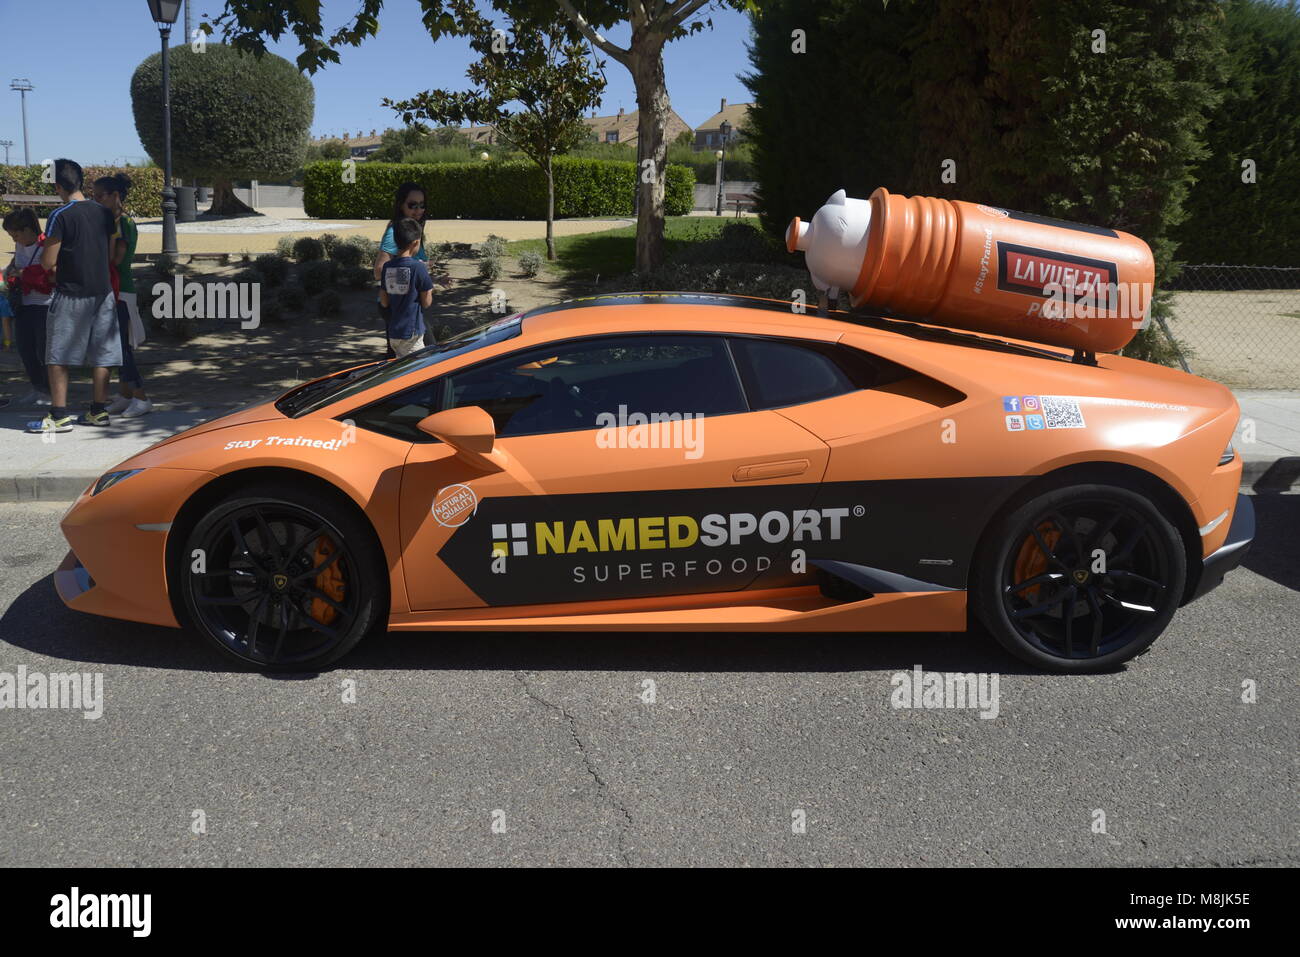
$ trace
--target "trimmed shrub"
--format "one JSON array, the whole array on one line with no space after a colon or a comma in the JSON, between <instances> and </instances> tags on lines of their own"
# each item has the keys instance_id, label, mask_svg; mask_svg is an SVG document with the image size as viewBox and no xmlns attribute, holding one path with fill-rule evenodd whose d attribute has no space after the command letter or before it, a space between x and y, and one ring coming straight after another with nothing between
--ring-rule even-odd
<instances>
[{"instance_id":1,"label":"trimmed shrub","mask_svg":"<svg viewBox=\"0 0 1300 957\"><path fill-rule=\"evenodd\" d=\"M339 277L340 283L353 290L363 290L369 288L374 281L373 273L370 268L363 266L358 266L345 270Z\"/></svg>"},{"instance_id":2,"label":"trimmed shrub","mask_svg":"<svg viewBox=\"0 0 1300 957\"><path fill-rule=\"evenodd\" d=\"M266 297L262 300L260 310L260 322L265 323L276 323L284 320L284 308L280 295L274 296Z\"/></svg>"},{"instance_id":3,"label":"trimmed shrub","mask_svg":"<svg viewBox=\"0 0 1300 957\"><path fill-rule=\"evenodd\" d=\"M432 245L426 245L426 253L429 264L444 264L453 256L454 250L454 244L447 242L440 242Z\"/></svg>"},{"instance_id":4,"label":"trimmed shrub","mask_svg":"<svg viewBox=\"0 0 1300 957\"><path fill-rule=\"evenodd\" d=\"M277 241L275 250L276 254L288 260L294 258L294 245L295 241L292 236L282 236Z\"/></svg>"},{"instance_id":5,"label":"trimmed shrub","mask_svg":"<svg viewBox=\"0 0 1300 957\"><path fill-rule=\"evenodd\" d=\"M338 268L336 262L325 260L308 262L301 271L301 280L303 288L309 295L315 295L330 287L336 282L338 275Z\"/></svg>"},{"instance_id":6,"label":"trimmed shrub","mask_svg":"<svg viewBox=\"0 0 1300 957\"><path fill-rule=\"evenodd\" d=\"M502 271L501 260L499 256L491 255L486 255L479 261L478 274L479 278L488 281L495 281L500 278Z\"/></svg>"},{"instance_id":7,"label":"trimmed shrub","mask_svg":"<svg viewBox=\"0 0 1300 957\"><path fill-rule=\"evenodd\" d=\"M161 195L163 181L162 170L156 166L135 167L83 166L85 192L88 196L94 181L100 177L123 173L133 182L125 206L126 213L136 219L162 216ZM42 182L43 166L0 165L0 194L54 195L53 183ZM38 217L46 217L60 202L51 206L33 207ZM0 201L0 216L13 208Z\"/></svg>"},{"instance_id":8,"label":"trimmed shrub","mask_svg":"<svg viewBox=\"0 0 1300 957\"><path fill-rule=\"evenodd\" d=\"M343 240L343 245L354 247L362 251L363 261L368 260L372 262L379 249L379 243L359 233L355 233L350 235Z\"/></svg>"},{"instance_id":9,"label":"trimmed shrub","mask_svg":"<svg viewBox=\"0 0 1300 957\"><path fill-rule=\"evenodd\" d=\"M536 276L540 270L543 260L541 254L534 251L530 251L522 254L518 259L521 272L525 276L531 278Z\"/></svg>"},{"instance_id":10,"label":"trimmed shrub","mask_svg":"<svg viewBox=\"0 0 1300 957\"><path fill-rule=\"evenodd\" d=\"M314 90L311 80L291 62L268 51L256 57L210 38L206 45L192 45L183 37L170 51L171 151L175 176L212 183L217 211L230 211L232 181L255 179L273 183L293 174L305 157L314 110ZM129 86L136 131L146 152L158 162L163 155L163 112L161 108L161 53L153 53L142 61L132 75Z\"/></svg>"},{"instance_id":11,"label":"trimmed shrub","mask_svg":"<svg viewBox=\"0 0 1300 957\"><path fill-rule=\"evenodd\" d=\"M342 267L349 268L359 266L362 261L363 253L361 249L354 245L339 243L330 250L330 258Z\"/></svg>"},{"instance_id":12,"label":"trimmed shrub","mask_svg":"<svg viewBox=\"0 0 1300 957\"><path fill-rule=\"evenodd\" d=\"M335 248L341 241L340 237L336 234L330 233L320 235L319 239L327 256L332 256Z\"/></svg>"},{"instance_id":13,"label":"trimmed shrub","mask_svg":"<svg viewBox=\"0 0 1300 957\"><path fill-rule=\"evenodd\" d=\"M480 254L486 258L499 258L505 255L507 242L503 237L491 233L480 246Z\"/></svg>"},{"instance_id":14,"label":"trimmed shrub","mask_svg":"<svg viewBox=\"0 0 1300 957\"><path fill-rule=\"evenodd\" d=\"M290 265L288 260L277 253L265 253L257 257L253 263L253 267L269 287L279 286L287 277Z\"/></svg>"},{"instance_id":15,"label":"trimmed shrub","mask_svg":"<svg viewBox=\"0 0 1300 957\"><path fill-rule=\"evenodd\" d=\"M339 293L332 289L327 289L318 296L316 303L317 313L322 316L330 316L337 315L341 310L342 301Z\"/></svg>"},{"instance_id":16,"label":"trimmed shrub","mask_svg":"<svg viewBox=\"0 0 1300 957\"><path fill-rule=\"evenodd\" d=\"M403 181L417 181L426 191L429 219L473 218L482 219L545 219L546 204L545 177L534 163L522 161L428 164L390 164L369 162L355 166L356 182L340 190L342 166L338 160L308 164L304 170L304 205L307 215L320 218L388 219L396 189ZM556 218L633 215L638 171L635 162L557 157L554 163ZM665 185L665 204L668 215L685 215L693 206L694 171L684 166L668 164Z\"/></svg>"},{"instance_id":17,"label":"trimmed shrub","mask_svg":"<svg viewBox=\"0 0 1300 957\"><path fill-rule=\"evenodd\" d=\"M293 243L293 258L301 263L316 261L324 258L325 248L321 241L312 237L301 237Z\"/></svg>"},{"instance_id":18,"label":"trimmed shrub","mask_svg":"<svg viewBox=\"0 0 1300 957\"><path fill-rule=\"evenodd\" d=\"M284 285L278 292L277 301L287 311L299 312L305 307L307 299L307 293L304 287L294 284Z\"/></svg>"}]
</instances>

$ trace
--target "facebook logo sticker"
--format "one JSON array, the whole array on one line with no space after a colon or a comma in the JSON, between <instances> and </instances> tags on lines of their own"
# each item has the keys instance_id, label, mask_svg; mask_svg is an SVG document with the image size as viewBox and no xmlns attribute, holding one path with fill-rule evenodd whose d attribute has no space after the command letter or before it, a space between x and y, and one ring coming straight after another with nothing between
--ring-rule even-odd
<instances>
[{"instance_id":1,"label":"facebook logo sticker","mask_svg":"<svg viewBox=\"0 0 1300 957\"><path fill-rule=\"evenodd\" d=\"M1020 411L1021 403L1021 396L1003 396L1002 401L1004 412L1008 412L1015 413Z\"/></svg>"},{"instance_id":2,"label":"facebook logo sticker","mask_svg":"<svg viewBox=\"0 0 1300 957\"><path fill-rule=\"evenodd\" d=\"M1042 415L1033 414L1025 416L1026 427L1031 430L1040 430L1044 428L1044 421Z\"/></svg>"}]
</instances>

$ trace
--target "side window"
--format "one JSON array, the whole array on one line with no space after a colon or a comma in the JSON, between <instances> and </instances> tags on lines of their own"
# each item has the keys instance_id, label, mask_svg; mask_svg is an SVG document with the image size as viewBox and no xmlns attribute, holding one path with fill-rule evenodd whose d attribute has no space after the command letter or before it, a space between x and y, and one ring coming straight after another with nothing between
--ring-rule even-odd
<instances>
[{"instance_id":1,"label":"side window","mask_svg":"<svg viewBox=\"0 0 1300 957\"><path fill-rule=\"evenodd\" d=\"M771 409L816 401L894 381L908 373L902 367L840 346L783 340L737 338L729 341L752 409Z\"/></svg>"},{"instance_id":2,"label":"side window","mask_svg":"<svg viewBox=\"0 0 1300 957\"><path fill-rule=\"evenodd\" d=\"M431 441L417 426L421 419L441 409L479 405L492 416L498 437L593 429L605 423L597 418L607 412L620 421L624 415L725 414L748 411L723 339L711 336L645 335L596 338L527 350L428 382L367 406L352 416L358 426L412 442Z\"/></svg>"},{"instance_id":3,"label":"side window","mask_svg":"<svg viewBox=\"0 0 1300 957\"><path fill-rule=\"evenodd\" d=\"M744 400L721 337L649 335L592 339L537 349L449 376L448 408L476 404L492 414L499 437L599 428L604 412L617 417L639 412L647 416L695 413L713 415L746 411Z\"/></svg>"},{"instance_id":4,"label":"side window","mask_svg":"<svg viewBox=\"0 0 1300 957\"><path fill-rule=\"evenodd\" d=\"M432 442L433 438L417 428L420 421L440 408L446 379L438 378L421 384L373 403L352 413L350 417L358 427L409 442Z\"/></svg>"}]
</instances>

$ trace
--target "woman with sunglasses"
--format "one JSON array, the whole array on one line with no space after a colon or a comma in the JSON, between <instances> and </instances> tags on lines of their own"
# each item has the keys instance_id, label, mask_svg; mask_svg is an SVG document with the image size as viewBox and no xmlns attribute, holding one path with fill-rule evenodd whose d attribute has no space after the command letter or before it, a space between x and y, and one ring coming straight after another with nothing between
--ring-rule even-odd
<instances>
[{"instance_id":1,"label":"woman with sunglasses","mask_svg":"<svg viewBox=\"0 0 1300 957\"><path fill-rule=\"evenodd\" d=\"M393 229L395 224L402 219L412 219L421 224L421 233L419 250L415 258L427 263L427 257L424 244L423 228L426 212L426 194L419 184L412 182L405 182L399 186L396 192L393 215L383 235L374 266L374 273L377 281L381 278L384 263L397 256L400 252L393 238Z\"/></svg>"}]
</instances>

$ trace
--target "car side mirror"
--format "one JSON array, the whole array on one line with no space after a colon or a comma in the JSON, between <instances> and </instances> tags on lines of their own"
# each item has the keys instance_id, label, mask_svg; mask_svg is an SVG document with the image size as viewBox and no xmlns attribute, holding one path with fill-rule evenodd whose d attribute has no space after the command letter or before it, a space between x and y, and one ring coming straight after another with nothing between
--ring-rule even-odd
<instances>
[{"instance_id":1,"label":"car side mirror","mask_svg":"<svg viewBox=\"0 0 1300 957\"><path fill-rule=\"evenodd\" d=\"M485 472L497 472L505 470L507 458L504 452L495 448L495 427L491 416L479 406L466 406L447 410L427 416L417 424L420 430L442 441L456 450L457 457L470 466Z\"/></svg>"}]
</instances>

